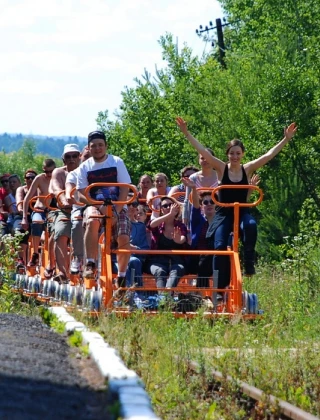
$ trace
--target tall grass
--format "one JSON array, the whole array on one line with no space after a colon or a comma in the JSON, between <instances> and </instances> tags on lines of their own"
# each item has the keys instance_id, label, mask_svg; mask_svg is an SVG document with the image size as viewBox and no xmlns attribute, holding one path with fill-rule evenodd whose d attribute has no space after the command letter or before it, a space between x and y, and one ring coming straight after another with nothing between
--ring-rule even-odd
<instances>
[{"instance_id":1,"label":"tall grass","mask_svg":"<svg viewBox=\"0 0 320 420\"><path fill-rule=\"evenodd\" d=\"M261 269L254 278L245 280L245 289L258 294L261 308L265 311L263 317L253 321L244 321L240 318L228 319L206 320L200 315L194 319L175 319L171 313L161 313L150 318L138 312L125 320L114 315L101 318L99 329L109 343L120 351L121 355L128 365L139 373L145 382L157 413L164 419L200 419L219 418L223 408L225 418L234 418L242 416L241 408L235 408L226 395L222 399L220 393L208 394L211 381L210 370L215 369L251 384L263 390L315 414L320 416L320 346L319 342L320 324L320 293L311 290L303 275L298 279L288 271L278 267ZM196 360L200 365L201 375L192 374L188 366L188 360Z\"/></svg>"}]
</instances>

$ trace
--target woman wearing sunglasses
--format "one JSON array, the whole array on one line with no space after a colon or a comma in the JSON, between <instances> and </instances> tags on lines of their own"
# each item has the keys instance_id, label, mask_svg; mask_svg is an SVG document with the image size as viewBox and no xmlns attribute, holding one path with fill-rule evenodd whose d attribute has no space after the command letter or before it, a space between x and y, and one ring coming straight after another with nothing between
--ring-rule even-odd
<instances>
[{"instance_id":1,"label":"woman wearing sunglasses","mask_svg":"<svg viewBox=\"0 0 320 420\"><path fill-rule=\"evenodd\" d=\"M188 130L186 122L180 117L176 117L176 122L181 131L189 142L211 165L216 170L218 177L219 185L248 185L251 177L254 172L267 163L280 152L283 148L295 135L297 128L296 123L291 123L284 131L284 137L280 142L263 155L252 161L242 164L242 160L244 156L245 150L243 143L237 139L232 140L227 144L226 153L229 162L226 163L214 156L196 139L191 134ZM244 269L245 275L251 275L255 274L255 247L257 236L257 227L255 219L251 216L247 208L242 208L240 212L240 229L244 250ZM214 250L225 250L227 247L229 236L233 229L233 223L234 211L232 207L217 207L215 217L207 232L207 238L211 238ZM220 256L214 255L214 270L219 270L219 276L218 287L223 288L228 287L230 280L230 262L228 256ZM224 189L219 192L219 201L226 203L238 202L241 203L247 202L248 189Z\"/></svg>"},{"instance_id":2,"label":"woman wearing sunglasses","mask_svg":"<svg viewBox=\"0 0 320 420\"><path fill-rule=\"evenodd\" d=\"M151 231L151 250L181 250L187 248L187 228L179 219L181 211L180 204L172 197L165 196L160 198L160 212L159 217L150 221L148 226ZM167 288L176 287L180 279L185 272L185 260L183 256L179 255L163 255L159 254L150 258L149 263L149 267L150 273L156 278L156 284L158 288Z\"/></svg>"}]
</instances>

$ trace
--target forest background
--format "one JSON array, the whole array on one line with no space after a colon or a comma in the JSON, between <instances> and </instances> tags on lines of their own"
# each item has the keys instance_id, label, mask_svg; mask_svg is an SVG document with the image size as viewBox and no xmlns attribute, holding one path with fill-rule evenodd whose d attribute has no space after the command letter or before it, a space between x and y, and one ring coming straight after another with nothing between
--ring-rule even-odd
<instances>
[{"instance_id":1,"label":"forest background","mask_svg":"<svg viewBox=\"0 0 320 420\"><path fill-rule=\"evenodd\" d=\"M272 261L299 258L299 265L305 255L318 252L320 200L319 196L320 174L319 110L320 102L319 71L320 5L319 1L273 0L220 0L228 24L224 28L225 55L223 64L217 45L204 57L194 56L191 49L185 45L181 48L174 42L172 34L165 34L159 41L165 66L151 74L146 70L144 75L136 79L133 87L125 87L122 93L122 101L116 115L111 118L107 110L99 111L96 125L107 133L110 153L123 157L135 185L142 174L164 172L169 176L171 186L179 183L179 170L189 164L197 164L197 155L176 128L175 117L180 115L187 120L190 131L202 142L213 150L220 159L226 160L225 145L231 139L240 138L246 146L246 161L254 159L267 151L282 138L284 127L294 120L299 125L298 133L279 155L259 171L261 178L260 186L264 192L264 201L254 212L259 222L259 241L257 249L261 260ZM17 152L0 152L0 172L22 173L27 167L36 167L40 172L43 156L36 154L36 142L28 139ZM59 146L61 152L68 139L64 139ZM41 152L50 155L46 148Z\"/></svg>"}]
</instances>

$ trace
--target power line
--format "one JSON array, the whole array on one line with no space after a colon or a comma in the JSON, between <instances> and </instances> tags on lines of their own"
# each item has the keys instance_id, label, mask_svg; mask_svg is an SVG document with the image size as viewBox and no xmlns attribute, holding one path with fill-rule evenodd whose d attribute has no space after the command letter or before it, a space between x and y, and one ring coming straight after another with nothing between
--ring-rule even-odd
<instances>
[{"instance_id":1,"label":"power line","mask_svg":"<svg viewBox=\"0 0 320 420\"><path fill-rule=\"evenodd\" d=\"M216 19L216 26L213 26L213 25L212 21L209 22L209 26L205 26L199 25L199 29L196 29L196 33L199 37L203 37L203 34L205 34L205 40L208 41L209 33L209 31L214 30L218 31L217 32L217 42L219 50L219 61L222 67L226 68L225 57L225 48L223 34L223 27L226 26L230 25L230 23L227 23L225 18L223 18L224 23L222 25L221 19L220 18ZM212 46L214 46L214 42L212 42Z\"/></svg>"}]
</instances>

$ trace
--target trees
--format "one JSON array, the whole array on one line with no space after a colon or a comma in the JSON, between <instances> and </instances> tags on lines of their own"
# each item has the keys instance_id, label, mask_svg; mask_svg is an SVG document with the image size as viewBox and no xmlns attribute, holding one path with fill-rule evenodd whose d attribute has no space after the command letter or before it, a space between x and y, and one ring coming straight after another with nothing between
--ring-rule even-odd
<instances>
[{"instance_id":1,"label":"trees","mask_svg":"<svg viewBox=\"0 0 320 420\"><path fill-rule=\"evenodd\" d=\"M175 115L181 115L188 121L190 130L202 142L210 146L221 159L225 159L224 146L231 138L239 137L243 140L247 149L247 159L251 160L262 154L280 140L285 125L295 120L299 127L298 135L280 154L261 170L262 186L265 192L265 200L259 208L260 228L260 252L267 255L269 247L267 243L280 244L285 236L293 236L298 232L299 211L305 199L312 197L316 214L320 214L319 187L320 183L319 160L320 145L319 138L319 105L320 101L319 76L319 28L320 6L316 0L297 2L293 0L281 1L221 0L231 25L225 29L226 69L220 66L214 53L209 55L202 61L192 56L192 52L186 45L179 51L170 34L163 36L159 41L167 66L162 70L157 69L154 78L147 71L140 79L135 79L135 86L124 90L119 112L115 122L108 121L108 113L100 113L98 119L100 126L106 130L112 152L123 156L135 183L142 173L166 172L174 183L178 180L177 174L180 168L195 161L195 153L177 133L174 123Z\"/></svg>"}]
</instances>

